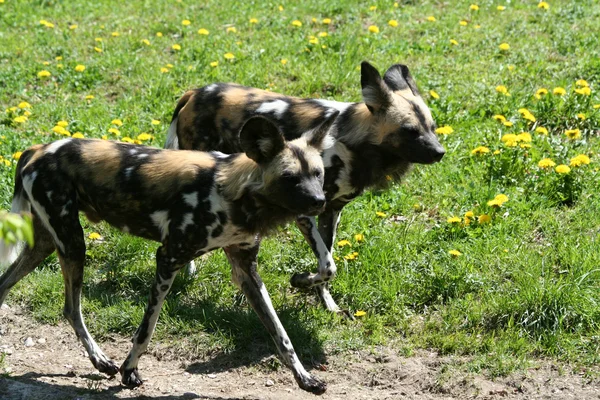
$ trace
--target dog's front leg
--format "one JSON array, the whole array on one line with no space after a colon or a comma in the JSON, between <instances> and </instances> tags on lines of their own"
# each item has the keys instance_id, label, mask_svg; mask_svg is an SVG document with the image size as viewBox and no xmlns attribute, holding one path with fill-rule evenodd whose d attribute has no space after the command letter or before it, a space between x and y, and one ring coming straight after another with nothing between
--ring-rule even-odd
<instances>
[{"instance_id":1,"label":"dog's front leg","mask_svg":"<svg viewBox=\"0 0 600 400\"><path fill-rule=\"evenodd\" d=\"M257 271L257 255L259 247L258 243L250 248L242 248L235 246L224 248L225 252L232 266L232 277L235 284L242 290L250 304L272 337L285 365L291 369L298 384L302 389L315 394L323 394L326 389L326 384L310 375L305 369L298 358L291 342L273 307L270 297Z\"/></svg>"},{"instance_id":2,"label":"dog's front leg","mask_svg":"<svg viewBox=\"0 0 600 400\"><path fill-rule=\"evenodd\" d=\"M168 293L177 274L183 264L177 264L173 262L171 256L167 254L167 250L165 246L161 246L156 253L157 270L154 285L151 289L149 300L143 319L133 338L133 347L120 369L122 377L122 383L128 386L140 386L143 382L137 368L140 357L146 350L152 336L154 330L165 298Z\"/></svg>"},{"instance_id":3,"label":"dog's front leg","mask_svg":"<svg viewBox=\"0 0 600 400\"><path fill-rule=\"evenodd\" d=\"M307 288L314 287L327 310L352 318L351 314L346 311L342 311L333 298L329 290L328 284L335 276L337 268L332 255L336 231L339 221L341 210L332 209L328 209L319 215L318 224L318 228L314 217L302 216L298 217L296 221L298 226L314 253L318 259L319 265L318 273L312 275L310 272L298 273L291 278L291 285L300 288Z\"/></svg>"}]
</instances>

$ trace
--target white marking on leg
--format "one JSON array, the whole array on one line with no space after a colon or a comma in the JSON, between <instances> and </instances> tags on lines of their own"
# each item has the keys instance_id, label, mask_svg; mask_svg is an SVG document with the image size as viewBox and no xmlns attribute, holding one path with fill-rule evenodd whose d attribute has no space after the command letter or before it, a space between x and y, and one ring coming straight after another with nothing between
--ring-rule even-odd
<instances>
[{"instance_id":1,"label":"white marking on leg","mask_svg":"<svg viewBox=\"0 0 600 400\"><path fill-rule=\"evenodd\" d=\"M52 143L46 148L45 153L47 154L51 154L55 153L58 149L67 144L71 142L74 139L69 138L65 138L54 142Z\"/></svg>"},{"instance_id":2,"label":"white marking on leg","mask_svg":"<svg viewBox=\"0 0 600 400\"><path fill-rule=\"evenodd\" d=\"M194 224L193 215L194 217L193 213L186 213L183 218L183 220L179 228L180 231L185 232L185 230L188 225L192 225Z\"/></svg>"},{"instance_id":3,"label":"white marking on leg","mask_svg":"<svg viewBox=\"0 0 600 400\"><path fill-rule=\"evenodd\" d=\"M131 175L134 169L134 167L129 167L124 170L125 178L127 180L129 180L131 177Z\"/></svg>"},{"instance_id":4,"label":"white marking on leg","mask_svg":"<svg viewBox=\"0 0 600 400\"><path fill-rule=\"evenodd\" d=\"M281 118L283 114L289 107L289 103L280 99L271 101L260 104L262 105L256 109L256 113L263 114L274 113L277 118Z\"/></svg>"},{"instance_id":5,"label":"white marking on leg","mask_svg":"<svg viewBox=\"0 0 600 400\"><path fill-rule=\"evenodd\" d=\"M190 193L185 193L183 194L183 198L185 203L192 207L192 209L195 209L198 204L198 192L194 192Z\"/></svg>"},{"instance_id":6,"label":"white marking on leg","mask_svg":"<svg viewBox=\"0 0 600 400\"><path fill-rule=\"evenodd\" d=\"M157 211L150 215L150 217L153 222L159 229L161 233L161 240L165 239L169 232L169 226L170 222L169 215L169 210L163 210L161 211Z\"/></svg>"}]
</instances>

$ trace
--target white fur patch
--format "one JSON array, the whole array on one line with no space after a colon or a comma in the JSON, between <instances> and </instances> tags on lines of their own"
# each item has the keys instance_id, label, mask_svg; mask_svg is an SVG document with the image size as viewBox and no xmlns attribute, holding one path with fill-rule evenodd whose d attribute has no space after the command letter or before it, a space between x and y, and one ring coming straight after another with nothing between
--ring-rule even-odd
<instances>
[{"instance_id":1,"label":"white fur patch","mask_svg":"<svg viewBox=\"0 0 600 400\"><path fill-rule=\"evenodd\" d=\"M256 110L256 113L263 114L274 113L277 118L281 118L283 114L289 107L289 103L279 99L263 103L262 103L260 107Z\"/></svg>"},{"instance_id":2,"label":"white fur patch","mask_svg":"<svg viewBox=\"0 0 600 400\"><path fill-rule=\"evenodd\" d=\"M204 88L204 92L209 93L210 93L216 90L218 86L217 84L210 84Z\"/></svg>"},{"instance_id":3,"label":"white fur patch","mask_svg":"<svg viewBox=\"0 0 600 400\"><path fill-rule=\"evenodd\" d=\"M164 149L179 149L178 139L177 134L177 125L178 117L176 117L171 123L169 127L167 136Z\"/></svg>"},{"instance_id":4,"label":"white fur patch","mask_svg":"<svg viewBox=\"0 0 600 400\"><path fill-rule=\"evenodd\" d=\"M58 149L67 144L71 142L74 139L69 138L65 138L54 142L52 143L46 148L45 153L50 154L51 154L55 153Z\"/></svg>"},{"instance_id":5,"label":"white fur patch","mask_svg":"<svg viewBox=\"0 0 600 400\"><path fill-rule=\"evenodd\" d=\"M124 172L126 180L129 180L134 169L134 167L127 167Z\"/></svg>"},{"instance_id":6,"label":"white fur patch","mask_svg":"<svg viewBox=\"0 0 600 400\"><path fill-rule=\"evenodd\" d=\"M132 148L129 150L129 154L133 155L137 153L137 149L136 148Z\"/></svg>"},{"instance_id":7,"label":"white fur patch","mask_svg":"<svg viewBox=\"0 0 600 400\"><path fill-rule=\"evenodd\" d=\"M198 204L198 192L193 192L191 193L184 193L183 196L184 202L190 206L194 209L195 209Z\"/></svg>"},{"instance_id":8,"label":"white fur patch","mask_svg":"<svg viewBox=\"0 0 600 400\"><path fill-rule=\"evenodd\" d=\"M337 110L341 113L343 113L347 108L353 104L354 103L343 102L321 99L315 99L316 102L321 105L325 107L331 108ZM327 116L331 115L331 113L330 112L325 115Z\"/></svg>"},{"instance_id":9,"label":"white fur patch","mask_svg":"<svg viewBox=\"0 0 600 400\"><path fill-rule=\"evenodd\" d=\"M150 215L150 217L153 222L159 229L161 233L161 240L165 239L169 232L169 226L170 222L169 215L169 210L163 210L161 211L157 211Z\"/></svg>"},{"instance_id":10,"label":"white fur patch","mask_svg":"<svg viewBox=\"0 0 600 400\"><path fill-rule=\"evenodd\" d=\"M184 232L188 225L193 225L194 223L193 217L193 213L188 213L186 214L185 214L182 222L178 229L183 232Z\"/></svg>"}]
</instances>

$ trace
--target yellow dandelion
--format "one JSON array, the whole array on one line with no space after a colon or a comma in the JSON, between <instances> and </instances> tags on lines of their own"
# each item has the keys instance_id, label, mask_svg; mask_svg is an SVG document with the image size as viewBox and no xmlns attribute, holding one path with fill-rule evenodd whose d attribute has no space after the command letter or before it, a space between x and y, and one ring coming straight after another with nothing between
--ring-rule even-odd
<instances>
[{"instance_id":1,"label":"yellow dandelion","mask_svg":"<svg viewBox=\"0 0 600 400\"><path fill-rule=\"evenodd\" d=\"M396 20L389 20L388 23L389 26L393 27L397 27L398 25L398 21Z\"/></svg>"},{"instance_id":2,"label":"yellow dandelion","mask_svg":"<svg viewBox=\"0 0 600 400\"><path fill-rule=\"evenodd\" d=\"M471 154L474 155L481 155L486 154L490 152L490 149L487 147L483 146L479 146L471 151Z\"/></svg>"},{"instance_id":3,"label":"yellow dandelion","mask_svg":"<svg viewBox=\"0 0 600 400\"><path fill-rule=\"evenodd\" d=\"M102 135L101 138L103 140L108 140L108 136L106 135Z\"/></svg>"},{"instance_id":4,"label":"yellow dandelion","mask_svg":"<svg viewBox=\"0 0 600 400\"><path fill-rule=\"evenodd\" d=\"M118 119L113 119L111 122L112 125L120 126L119 127L123 125L123 124L122 120Z\"/></svg>"},{"instance_id":5,"label":"yellow dandelion","mask_svg":"<svg viewBox=\"0 0 600 400\"><path fill-rule=\"evenodd\" d=\"M21 102L20 102L17 107L21 109L30 108L31 108L31 104L25 101Z\"/></svg>"},{"instance_id":6,"label":"yellow dandelion","mask_svg":"<svg viewBox=\"0 0 600 400\"><path fill-rule=\"evenodd\" d=\"M461 222L461 218L454 216L447 218L447 223L452 224L460 223Z\"/></svg>"},{"instance_id":7,"label":"yellow dandelion","mask_svg":"<svg viewBox=\"0 0 600 400\"><path fill-rule=\"evenodd\" d=\"M379 28L377 26L373 25L372 25L368 27L368 31L372 33L379 33Z\"/></svg>"},{"instance_id":8,"label":"yellow dandelion","mask_svg":"<svg viewBox=\"0 0 600 400\"><path fill-rule=\"evenodd\" d=\"M500 5L495 8L499 11L503 11L507 8L504 6Z\"/></svg>"},{"instance_id":9,"label":"yellow dandelion","mask_svg":"<svg viewBox=\"0 0 600 400\"><path fill-rule=\"evenodd\" d=\"M331 19L329 18L324 18L322 21L323 24L329 25L331 23Z\"/></svg>"},{"instance_id":10,"label":"yellow dandelion","mask_svg":"<svg viewBox=\"0 0 600 400\"><path fill-rule=\"evenodd\" d=\"M359 310L354 313L355 318L356 317L362 317L366 315L367 313L365 311Z\"/></svg>"},{"instance_id":11,"label":"yellow dandelion","mask_svg":"<svg viewBox=\"0 0 600 400\"><path fill-rule=\"evenodd\" d=\"M165 65L167 66L165 67L169 68L173 68L174 66L174 65L169 63Z\"/></svg>"},{"instance_id":12,"label":"yellow dandelion","mask_svg":"<svg viewBox=\"0 0 600 400\"><path fill-rule=\"evenodd\" d=\"M207 29L203 28L200 29L196 32L201 35L209 35L209 31Z\"/></svg>"},{"instance_id":13,"label":"yellow dandelion","mask_svg":"<svg viewBox=\"0 0 600 400\"><path fill-rule=\"evenodd\" d=\"M382 218L387 216L386 215L384 212L377 211L376 214L377 216Z\"/></svg>"},{"instance_id":14,"label":"yellow dandelion","mask_svg":"<svg viewBox=\"0 0 600 400\"><path fill-rule=\"evenodd\" d=\"M583 87L588 87L589 85L587 81L583 79L580 79L575 82L576 86Z\"/></svg>"},{"instance_id":15,"label":"yellow dandelion","mask_svg":"<svg viewBox=\"0 0 600 400\"><path fill-rule=\"evenodd\" d=\"M459 44L458 41L454 40L456 39L451 39L450 42L452 45L457 45Z\"/></svg>"},{"instance_id":16,"label":"yellow dandelion","mask_svg":"<svg viewBox=\"0 0 600 400\"><path fill-rule=\"evenodd\" d=\"M547 10L550 7L548 3L544 1L542 1L538 3L538 8Z\"/></svg>"},{"instance_id":17,"label":"yellow dandelion","mask_svg":"<svg viewBox=\"0 0 600 400\"><path fill-rule=\"evenodd\" d=\"M318 37L327 37L328 35L328 33L326 32L319 32L318 35Z\"/></svg>"},{"instance_id":18,"label":"yellow dandelion","mask_svg":"<svg viewBox=\"0 0 600 400\"><path fill-rule=\"evenodd\" d=\"M469 23L465 20L461 20L460 22L459 20L459 25L462 26L467 26L468 24Z\"/></svg>"},{"instance_id":19,"label":"yellow dandelion","mask_svg":"<svg viewBox=\"0 0 600 400\"><path fill-rule=\"evenodd\" d=\"M191 23L191 21L186 19L181 22L183 26L189 26Z\"/></svg>"},{"instance_id":20,"label":"yellow dandelion","mask_svg":"<svg viewBox=\"0 0 600 400\"><path fill-rule=\"evenodd\" d=\"M433 16L429 16L425 19L427 19L427 21L431 22L435 22L436 20L437 19Z\"/></svg>"},{"instance_id":21,"label":"yellow dandelion","mask_svg":"<svg viewBox=\"0 0 600 400\"><path fill-rule=\"evenodd\" d=\"M151 121L152 126L153 125L159 125L161 122L159 120L153 119Z\"/></svg>"},{"instance_id":22,"label":"yellow dandelion","mask_svg":"<svg viewBox=\"0 0 600 400\"><path fill-rule=\"evenodd\" d=\"M502 124L507 127L512 127L514 125L512 121L510 121L506 120L508 121L503 121Z\"/></svg>"},{"instance_id":23,"label":"yellow dandelion","mask_svg":"<svg viewBox=\"0 0 600 400\"><path fill-rule=\"evenodd\" d=\"M173 44L171 47L172 49L177 51L181 50L181 46L178 44Z\"/></svg>"},{"instance_id":24,"label":"yellow dandelion","mask_svg":"<svg viewBox=\"0 0 600 400\"><path fill-rule=\"evenodd\" d=\"M227 33L236 33L237 31L238 30L234 27L228 27L226 30Z\"/></svg>"},{"instance_id":25,"label":"yellow dandelion","mask_svg":"<svg viewBox=\"0 0 600 400\"><path fill-rule=\"evenodd\" d=\"M150 42L148 39L145 39L141 40L142 43L148 46L150 46L151 43Z\"/></svg>"},{"instance_id":26,"label":"yellow dandelion","mask_svg":"<svg viewBox=\"0 0 600 400\"><path fill-rule=\"evenodd\" d=\"M214 61L210 63L210 66L213 67L217 67L218 65L218 61Z\"/></svg>"},{"instance_id":27,"label":"yellow dandelion","mask_svg":"<svg viewBox=\"0 0 600 400\"><path fill-rule=\"evenodd\" d=\"M600 104L594 104L593 107L593 109L600 109Z\"/></svg>"},{"instance_id":28,"label":"yellow dandelion","mask_svg":"<svg viewBox=\"0 0 600 400\"><path fill-rule=\"evenodd\" d=\"M80 132L76 132L71 136L74 138L84 138L84 135Z\"/></svg>"},{"instance_id":29,"label":"yellow dandelion","mask_svg":"<svg viewBox=\"0 0 600 400\"><path fill-rule=\"evenodd\" d=\"M563 164L559 165L555 168L555 170L556 172L560 174L568 174L571 170L572 169L568 166Z\"/></svg>"},{"instance_id":30,"label":"yellow dandelion","mask_svg":"<svg viewBox=\"0 0 600 400\"><path fill-rule=\"evenodd\" d=\"M254 24L258 23L258 19L256 18L250 18L249 23Z\"/></svg>"},{"instance_id":31,"label":"yellow dandelion","mask_svg":"<svg viewBox=\"0 0 600 400\"><path fill-rule=\"evenodd\" d=\"M581 166L582 165L586 165L590 164L591 160L588 156L584 154L581 154L577 156L572 158L571 157L570 163L569 165L573 167Z\"/></svg>"},{"instance_id":32,"label":"yellow dandelion","mask_svg":"<svg viewBox=\"0 0 600 400\"><path fill-rule=\"evenodd\" d=\"M472 218L470 219L474 218L474 214L473 211L468 211L465 213L465 217L468 218Z\"/></svg>"},{"instance_id":33,"label":"yellow dandelion","mask_svg":"<svg viewBox=\"0 0 600 400\"><path fill-rule=\"evenodd\" d=\"M433 90L430 90L429 92L430 96L434 99L439 99L440 97L438 93Z\"/></svg>"},{"instance_id":34,"label":"yellow dandelion","mask_svg":"<svg viewBox=\"0 0 600 400\"><path fill-rule=\"evenodd\" d=\"M337 242L338 247L352 246L350 241L346 240L341 240Z\"/></svg>"},{"instance_id":35,"label":"yellow dandelion","mask_svg":"<svg viewBox=\"0 0 600 400\"><path fill-rule=\"evenodd\" d=\"M19 160L22 155L22 152L18 151L19 152L15 152L12 156L13 159L18 160Z\"/></svg>"},{"instance_id":36,"label":"yellow dandelion","mask_svg":"<svg viewBox=\"0 0 600 400\"><path fill-rule=\"evenodd\" d=\"M116 136L120 136L121 135L120 131L116 128L110 128L109 127L108 132Z\"/></svg>"},{"instance_id":37,"label":"yellow dandelion","mask_svg":"<svg viewBox=\"0 0 600 400\"><path fill-rule=\"evenodd\" d=\"M317 38L313 36L309 37L309 43L312 44L318 44L319 42Z\"/></svg>"},{"instance_id":38,"label":"yellow dandelion","mask_svg":"<svg viewBox=\"0 0 600 400\"><path fill-rule=\"evenodd\" d=\"M541 88L536 91L536 95L540 97L545 95L548 94L548 90L545 88Z\"/></svg>"},{"instance_id":39,"label":"yellow dandelion","mask_svg":"<svg viewBox=\"0 0 600 400\"><path fill-rule=\"evenodd\" d=\"M291 24L296 27L300 27L302 26L302 22L298 20L293 20Z\"/></svg>"},{"instance_id":40,"label":"yellow dandelion","mask_svg":"<svg viewBox=\"0 0 600 400\"><path fill-rule=\"evenodd\" d=\"M511 96L510 95L506 86L502 85L497 85L495 89L497 93L503 94L507 96Z\"/></svg>"},{"instance_id":41,"label":"yellow dandelion","mask_svg":"<svg viewBox=\"0 0 600 400\"><path fill-rule=\"evenodd\" d=\"M156 32L156 36L159 37L163 37L163 33L161 32Z\"/></svg>"},{"instance_id":42,"label":"yellow dandelion","mask_svg":"<svg viewBox=\"0 0 600 400\"><path fill-rule=\"evenodd\" d=\"M73 25L69 25L69 29L72 30L74 30L78 28L78 25L76 24L71 24Z\"/></svg>"},{"instance_id":43,"label":"yellow dandelion","mask_svg":"<svg viewBox=\"0 0 600 400\"><path fill-rule=\"evenodd\" d=\"M98 47L94 47L94 51L95 51L99 53L103 52L103 49Z\"/></svg>"},{"instance_id":44,"label":"yellow dandelion","mask_svg":"<svg viewBox=\"0 0 600 400\"><path fill-rule=\"evenodd\" d=\"M68 122L64 120L57 121L56 126L64 127L63 128L68 126L69 123Z\"/></svg>"},{"instance_id":45,"label":"yellow dandelion","mask_svg":"<svg viewBox=\"0 0 600 400\"><path fill-rule=\"evenodd\" d=\"M25 110L23 114L25 117L29 117L32 113L30 111L26 110L26 112Z\"/></svg>"},{"instance_id":46,"label":"yellow dandelion","mask_svg":"<svg viewBox=\"0 0 600 400\"><path fill-rule=\"evenodd\" d=\"M502 43L499 45L499 49L503 51L506 51L510 49L510 45L507 43Z\"/></svg>"},{"instance_id":47,"label":"yellow dandelion","mask_svg":"<svg viewBox=\"0 0 600 400\"><path fill-rule=\"evenodd\" d=\"M224 54L224 58L228 60L231 60L235 58L235 55L229 52Z\"/></svg>"},{"instance_id":48,"label":"yellow dandelion","mask_svg":"<svg viewBox=\"0 0 600 400\"><path fill-rule=\"evenodd\" d=\"M88 237L90 240L98 240L102 239L102 237L99 233L95 232L93 232L89 234Z\"/></svg>"},{"instance_id":49,"label":"yellow dandelion","mask_svg":"<svg viewBox=\"0 0 600 400\"><path fill-rule=\"evenodd\" d=\"M364 235L362 234L355 234L354 237L355 241L359 242L364 241Z\"/></svg>"},{"instance_id":50,"label":"yellow dandelion","mask_svg":"<svg viewBox=\"0 0 600 400\"><path fill-rule=\"evenodd\" d=\"M453 128L450 126L446 125L436 129L435 131L437 134L446 135L450 134L454 132Z\"/></svg>"},{"instance_id":51,"label":"yellow dandelion","mask_svg":"<svg viewBox=\"0 0 600 400\"><path fill-rule=\"evenodd\" d=\"M282 65L286 65L288 62L288 60L284 58L280 60L280 61Z\"/></svg>"},{"instance_id":52,"label":"yellow dandelion","mask_svg":"<svg viewBox=\"0 0 600 400\"><path fill-rule=\"evenodd\" d=\"M573 140L578 139L581 137L581 133L579 129L569 129L571 130L567 130L563 133L570 139Z\"/></svg>"},{"instance_id":53,"label":"yellow dandelion","mask_svg":"<svg viewBox=\"0 0 600 400\"><path fill-rule=\"evenodd\" d=\"M470 6L470 10L477 11L479 10L479 6L475 4L471 4Z\"/></svg>"},{"instance_id":54,"label":"yellow dandelion","mask_svg":"<svg viewBox=\"0 0 600 400\"><path fill-rule=\"evenodd\" d=\"M23 116L18 116L13 119L13 122L18 123L24 123L28 120L27 116L21 115Z\"/></svg>"},{"instance_id":55,"label":"yellow dandelion","mask_svg":"<svg viewBox=\"0 0 600 400\"><path fill-rule=\"evenodd\" d=\"M120 36L120 33L118 32L113 32L112 31L111 36L116 37Z\"/></svg>"},{"instance_id":56,"label":"yellow dandelion","mask_svg":"<svg viewBox=\"0 0 600 400\"><path fill-rule=\"evenodd\" d=\"M554 161L549 158L544 158L538 162L538 167L544 169L551 168L555 166L556 165Z\"/></svg>"},{"instance_id":57,"label":"yellow dandelion","mask_svg":"<svg viewBox=\"0 0 600 400\"><path fill-rule=\"evenodd\" d=\"M548 134L548 130L544 127L538 126L535 130L535 132L543 135L547 135Z\"/></svg>"},{"instance_id":58,"label":"yellow dandelion","mask_svg":"<svg viewBox=\"0 0 600 400\"><path fill-rule=\"evenodd\" d=\"M487 223L491 222L491 218L490 216L486 214L481 214L483 215L478 216L478 222L481 224Z\"/></svg>"},{"instance_id":59,"label":"yellow dandelion","mask_svg":"<svg viewBox=\"0 0 600 400\"><path fill-rule=\"evenodd\" d=\"M152 139L152 135L149 134L145 132L143 132L137 136L137 140L142 141L146 141Z\"/></svg>"},{"instance_id":60,"label":"yellow dandelion","mask_svg":"<svg viewBox=\"0 0 600 400\"><path fill-rule=\"evenodd\" d=\"M280 6L279 4L278 9L280 12L284 11L284 8L281 4Z\"/></svg>"},{"instance_id":61,"label":"yellow dandelion","mask_svg":"<svg viewBox=\"0 0 600 400\"><path fill-rule=\"evenodd\" d=\"M127 136L126 136L121 139L122 142L129 143L133 144L134 142L135 141L131 138Z\"/></svg>"},{"instance_id":62,"label":"yellow dandelion","mask_svg":"<svg viewBox=\"0 0 600 400\"><path fill-rule=\"evenodd\" d=\"M75 71L80 72L82 72L87 68L83 65L80 64L75 67Z\"/></svg>"},{"instance_id":63,"label":"yellow dandelion","mask_svg":"<svg viewBox=\"0 0 600 400\"><path fill-rule=\"evenodd\" d=\"M576 117L579 119L584 120L586 119L586 115L583 113L580 113L576 114Z\"/></svg>"},{"instance_id":64,"label":"yellow dandelion","mask_svg":"<svg viewBox=\"0 0 600 400\"><path fill-rule=\"evenodd\" d=\"M165 67L161 67L160 70L161 73L168 73L170 70L169 69Z\"/></svg>"},{"instance_id":65,"label":"yellow dandelion","mask_svg":"<svg viewBox=\"0 0 600 400\"><path fill-rule=\"evenodd\" d=\"M494 115L492 118L498 121L502 122L506 121L506 119L503 115L497 114L498 115Z\"/></svg>"},{"instance_id":66,"label":"yellow dandelion","mask_svg":"<svg viewBox=\"0 0 600 400\"><path fill-rule=\"evenodd\" d=\"M586 86L587 87L578 88L574 89L575 93L582 95L589 96L591 95L591 88Z\"/></svg>"},{"instance_id":67,"label":"yellow dandelion","mask_svg":"<svg viewBox=\"0 0 600 400\"><path fill-rule=\"evenodd\" d=\"M463 254L459 251L454 249L448 252L451 256L455 257L455 258L460 256Z\"/></svg>"},{"instance_id":68,"label":"yellow dandelion","mask_svg":"<svg viewBox=\"0 0 600 400\"><path fill-rule=\"evenodd\" d=\"M37 76L40 78L46 78L51 76L51 74L50 72L46 70L42 70L37 73Z\"/></svg>"},{"instance_id":69,"label":"yellow dandelion","mask_svg":"<svg viewBox=\"0 0 600 400\"><path fill-rule=\"evenodd\" d=\"M562 96L566 94L566 90L564 88L560 87L555 87L553 90L553 94L555 95Z\"/></svg>"}]
</instances>

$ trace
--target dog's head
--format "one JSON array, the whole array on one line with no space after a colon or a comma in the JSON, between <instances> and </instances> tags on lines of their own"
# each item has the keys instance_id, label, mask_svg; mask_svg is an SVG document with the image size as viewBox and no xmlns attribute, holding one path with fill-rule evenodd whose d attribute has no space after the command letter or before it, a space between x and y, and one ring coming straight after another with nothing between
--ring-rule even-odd
<instances>
[{"instance_id":1,"label":"dog's head","mask_svg":"<svg viewBox=\"0 0 600 400\"><path fill-rule=\"evenodd\" d=\"M363 99L374 120L371 131L374 136L370 141L382 146L408 162L428 164L440 161L446 151L438 140L435 131L436 126L429 109L423 100L406 65L396 64L389 68L382 79L377 69L367 62L362 62L361 67L361 82Z\"/></svg>"},{"instance_id":2,"label":"dog's head","mask_svg":"<svg viewBox=\"0 0 600 400\"><path fill-rule=\"evenodd\" d=\"M325 205L325 195L323 190L324 176L324 167L320 153L327 145L328 130L339 112L334 112L328 116L320 126L297 139L287 142L275 124L268 119L260 116L253 117L246 122L240 132L240 142L242 149L247 156L259 164L263 172L262 187L261 191L270 203L275 204L288 210L296 215L315 215L322 211Z\"/></svg>"}]
</instances>

